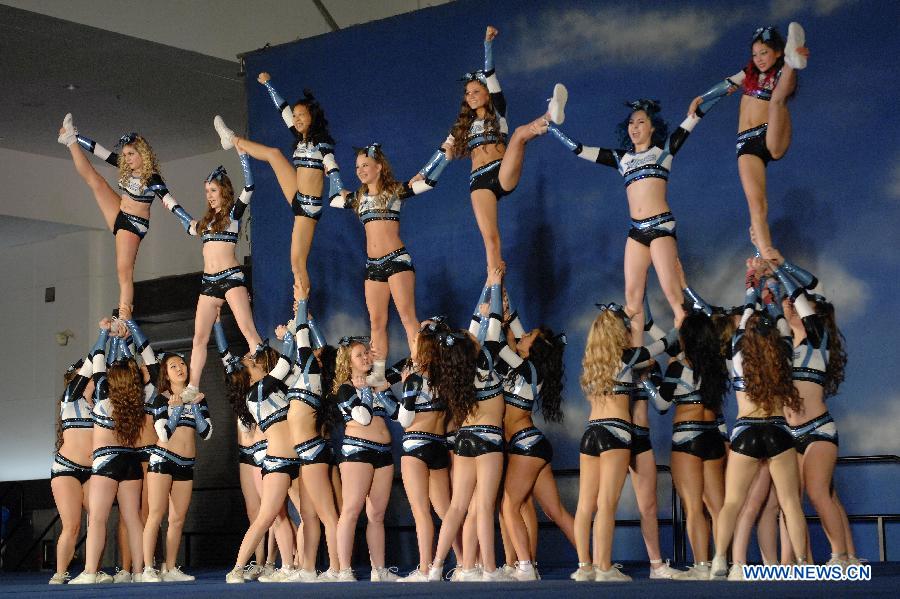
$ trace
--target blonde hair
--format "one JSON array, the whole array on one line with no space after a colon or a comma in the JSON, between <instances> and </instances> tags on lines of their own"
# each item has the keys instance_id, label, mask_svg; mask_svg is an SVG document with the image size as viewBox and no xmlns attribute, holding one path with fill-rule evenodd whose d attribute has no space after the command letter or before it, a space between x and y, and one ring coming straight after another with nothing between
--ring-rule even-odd
<instances>
[{"instance_id":1,"label":"blonde hair","mask_svg":"<svg viewBox=\"0 0 900 599\"><path fill-rule=\"evenodd\" d=\"M581 387L585 394L596 396L607 395L612 393L622 356L622 352L628 347L629 336L622 319L610 310L604 310L595 319L591 326L582 363L583 372L580 378Z\"/></svg>"},{"instance_id":2,"label":"blonde hair","mask_svg":"<svg viewBox=\"0 0 900 599\"><path fill-rule=\"evenodd\" d=\"M139 177L142 186L146 186L152 174L161 174L159 163L156 155L149 143L142 136L138 135L132 143L124 145L122 150L129 145L133 146L142 159L142 165ZM121 151L118 158L119 178L119 182L124 186L131 176L131 170L127 164Z\"/></svg>"},{"instance_id":3,"label":"blonde hair","mask_svg":"<svg viewBox=\"0 0 900 599\"><path fill-rule=\"evenodd\" d=\"M341 386L350 380L352 372L351 357L352 349L358 345L366 347L366 345L358 341L351 341L347 346L342 345L338 349L335 361L335 373L331 393L336 394Z\"/></svg>"}]
</instances>

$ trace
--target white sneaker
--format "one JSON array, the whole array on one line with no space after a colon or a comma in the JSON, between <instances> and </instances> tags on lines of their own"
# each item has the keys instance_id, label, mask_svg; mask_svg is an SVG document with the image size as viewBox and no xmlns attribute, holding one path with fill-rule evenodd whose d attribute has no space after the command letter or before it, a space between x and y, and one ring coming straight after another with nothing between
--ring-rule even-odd
<instances>
[{"instance_id":1,"label":"white sneaker","mask_svg":"<svg viewBox=\"0 0 900 599\"><path fill-rule=\"evenodd\" d=\"M744 581L745 579L743 575L743 564L735 563L730 567L730 569L727 576L727 580L732 581ZM712 577L709 578L712 579Z\"/></svg>"},{"instance_id":2,"label":"white sneaker","mask_svg":"<svg viewBox=\"0 0 900 599\"><path fill-rule=\"evenodd\" d=\"M245 569L239 566L235 566L231 571L227 573L225 581L229 584L238 583L244 583L245 579L244 572L245 574Z\"/></svg>"},{"instance_id":3,"label":"white sneaker","mask_svg":"<svg viewBox=\"0 0 900 599\"><path fill-rule=\"evenodd\" d=\"M512 577L515 573L516 568L515 567L508 564L504 564L500 569L504 572L505 575Z\"/></svg>"},{"instance_id":4,"label":"white sneaker","mask_svg":"<svg viewBox=\"0 0 900 599\"><path fill-rule=\"evenodd\" d=\"M184 573L177 565L170 570L163 569L161 573L161 579L165 582L181 582L194 581L196 577Z\"/></svg>"},{"instance_id":5,"label":"white sneaker","mask_svg":"<svg viewBox=\"0 0 900 599\"><path fill-rule=\"evenodd\" d=\"M587 567L580 567L570 575L570 579L579 582L596 581L595 573L595 569L592 564L588 564Z\"/></svg>"},{"instance_id":6,"label":"white sneaker","mask_svg":"<svg viewBox=\"0 0 900 599\"><path fill-rule=\"evenodd\" d=\"M334 582L338 581L338 571L330 568L328 570L321 572L318 576L317 580L320 582Z\"/></svg>"},{"instance_id":7,"label":"white sneaker","mask_svg":"<svg viewBox=\"0 0 900 599\"><path fill-rule=\"evenodd\" d=\"M567 102L568 96L567 88L562 83L556 83L553 89L553 95L549 101L547 113L550 121L556 124L563 124L565 119L564 109Z\"/></svg>"},{"instance_id":8,"label":"white sneaker","mask_svg":"<svg viewBox=\"0 0 900 599\"><path fill-rule=\"evenodd\" d=\"M672 579L679 571L670 567L668 559L658 565L651 564L649 579Z\"/></svg>"},{"instance_id":9,"label":"white sneaker","mask_svg":"<svg viewBox=\"0 0 900 599\"><path fill-rule=\"evenodd\" d=\"M372 387L377 387L383 385L386 381L385 374L386 364L386 360L373 360L373 367L371 372L366 379L366 384Z\"/></svg>"},{"instance_id":10,"label":"white sneaker","mask_svg":"<svg viewBox=\"0 0 900 599\"><path fill-rule=\"evenodd\" d=\"M797 48L805 46L805 32L802 26L796 22L791 22L788 27L788 33L784 53L785 63L789 66L796 70L801 70L806 68L807 64L807 57L803 56L797 52Z\"/></svg>"},{"instance_id":11,"label":"white sneaker","mask_svg":"<svg viewBox=\"0 0 900 599\"><path fill-rule=\"evenodd\" d=\"M457 566L451 577L451 581L456 582L477 582L483 580L483 574L478 568L474 568L467 570Z\"/></svg>"},{"instance_id":12,"label":"white sneaker","mask_svg":"<svg viewBox=\"0 0 900 599\"><path fill-rule=\"evenodd\" d=\"M63 573L55 573L51 578L48 583L52 585L65 584L70 577L68 572Z\"/></svg>"},{"instance_id":13,"label":"white sneaker","mask_svg":"<svg viewBox=\"0 0 900 599\"><path fill-rule=\"evenodd\" d=\"M214 127L220 137L220 142L223 149L227 150L234 147L233 139L235 135L233 131L226 126L221 116L217 115L214 118Z\"/></svg>"},{"instance_id":14,"label":"white sneaker","mask_svg":"<svg viewBox=\"0 0 900 599\"><path fill-rule=\"evenodd\" d=\"M371 571L370 580L373 582L394 582L399 580L400 578L397 573L398 567L389 567L375 568L373 567Z\"/></svg>"},{"instance_id":15,"label":"white sneaker","mask_svg":"<svg viewBox=\"0 0 900 599\"><path fill-rule=\"evenodd\" d=\"M257 577L257 580L261 576L271 576L275 572L276 568L275 564L271 562L267 562L261 569Z\"/></svg>"},{"instance_id":16,"label":"white sneaker","mask_svg":"<svg viewBox=\"0 0 900 599\"><path fill-rule=\"evenodd\" d=\"M692 565L686 571L677 571L672 577L673 580L709 580L710 565L709 562L703 562Z\"/></svg>"},{"instance_id":17,"label":"white sneaker","mask_svg":"<svg viewBox=\"0 0 900 599\"><path fill-rule=\"evenodd\" d=\"M290 577L293 573L294 569L290 567L284 567L276 569L269 575L263 574L259 576L257 580L262 583L277 583L284 582L286 578Z\"/></svg>"},{"instance_id":18,"label":"white sneaker","mask_svg":"<svg viewBox=\"0 0 900 599\"><path fill-rule=\"evenodd\" d=\"M62 126L64 130L58 137L58 142L63 145L68 146L77 143L77 131L74 127L72 113L67 113L64 118Z\"/></svg>"},{"instance_id":19,"label":"white sneaker","mask_svg":"<svg viewBox=\"0 0 900 599\"><path fill-rule=\"evenodd\" d=\"M412 583L427 582L431 581L430 575L430 569L428 574L424 574L421 570L417 568L404 577L400 578L396 582L403 583ZM436 580L440 580L439 578Z\"/></svg>"},{"instance_id":20,"label":"white sneaker","mask_svg":"<svg viewBox=\"0 0 900 599\"><path fill-rule=\"evenodd\" d=\"M505 574L503 568L496 568L492 571L483 570L481 580L485 582L505 582L517 580Z\"/></svg>"},{"instance_id":21,"label":"white sneaker","mask_svg":"<svg viewBox=\"0 0 900 599\"><path fill-rule=\"evenodd\" d=\"M534 581L538 580L537 572L531 563L517 562L516 568L511 568L512 572L506 571L507 565L502 569L502 573L508 578L518 581Z\"/></svg>"},{"instance_id":22,"label":"white sneaker","mask_svg":"<svg viewBox=\"0 0 900 599\"><path fill-rule=\"evenodd\" d=\"M133 577L131 571L118 569L113 577L113 582L118 584L119 583L129 583L133 582Z\"/></svg>"},{"instance_id":23,"label":"white sneaker","mask_svg":"<svg viewBox=\"0 0 900 599\"><path fill-rule=\"evenodd\" d=\"M301 583L315 583L319 582L318 573L314 570L305 570L297 567L288 578L282 582Z\"/></svg>"},{"instance_id":24,"label":"white sneaker","mask_svg":"<svg viewBox=\"0 0 900 599\"><path fill-rule=\"evenodd\" d=\"M431 582L438 582L442 581L443 577L443 563L437 565L433 563L429 566L428 576L428 580Z\"/></svg>"},{"instance_id":25,"label":"white sneaker","mask_svg":"<svg viewBox=\"0 0 900 599\"><path fill-rule=\"evenodd\" d=\"M76 577L67 583L71 585L90 584L97 584L97 575L98 574L94 573L83 572Z\"/></svg>"},{"instance_id":26,"label":"white sneaker","mask_svg":"<svg viewBox=\"0 0 900 599\"><path fill-rule=\"evenodd\" d=\"M183 390L181 394L180 398L184 404L192 404L199 394L199 389L192 385L188 384Z\"/></svg>"},{"instance_id":27,"label":"white sneaker","mask_svg":"<svg viewBox=\"0 0 900 599\"><path fill-rule=\"evenodd\" d=\"M621 582L632 581L631 577L621 572L622 564L613 564L609 570L601 570L598 568L595 569L595 580L598 582Z\"/></svg>"},{"instance_id":28,"label":"white sneaker","mask_svg":"<svg viewBox=\"0 0 900 599\"><path fill-rule=\"evenodd\" d=\"M338 571L336 581L339 582L353 582L357 581L351 568L347 568Z\"/></svg>"},{"instance_id":29,"label":"white sneaker","mask_svg":"<svg viewBox=\"0 0 900 599\"><path fill-rule=\"evenodd\" d=\"M710 579L723 579L728 573L728 568L727 559L723 556L715 556L713 559L711 564Z\"/></svg>"},{"instance_id":30,"label":"white sneaker","mask_svg":"<svg viewBox=\"0 0 900 599\"><path fill-rule=\"evenodd\" d=\"M244 567L244 577L246 580L255 581L261 574L264 568L254 562L250 562L247 566Z\"/></svg>"},{"instance_id":31,"label":"white sneaker","mask_svg":"<svg viewBox=\"0 0 900 599\"><path fill-rule=\"evenodd\" d=\"M114 581L113 577L107 573L99 569L96 574L97 578L96 579L97 584L106 584L113 583Z\"/></svg>"},{"instance_id":32,"label":"white sneaker","mask_svg":"<svg viewBox=\"0 0 900 599\"><path fill-rule=\"evenodd\" d=\"M141 582L148 583L157 583L162 582L159 570L149 566L144 568L144 569L141 575Z\"/></svg>"}]
</instances>

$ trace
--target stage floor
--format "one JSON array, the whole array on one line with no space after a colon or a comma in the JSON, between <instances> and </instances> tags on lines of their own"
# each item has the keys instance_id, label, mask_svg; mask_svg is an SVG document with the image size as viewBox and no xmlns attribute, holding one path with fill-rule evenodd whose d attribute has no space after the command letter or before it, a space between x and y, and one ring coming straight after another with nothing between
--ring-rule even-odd
<instances>
[{"instance_id":1,"label":"stage floor","mask_svg":"<svg viewBox=\"0 0 900 599\"><path fill-rule=\"evenodd\" d=\"M81 597L120 596L126 591L129 597L165 597L176 593L180 596L234 596L251 593L257 597L292 597L297 596L331 598L338 592L343 597L395 597L442 596L464 592L467 599L482 598L496 599L498 593L516 597L563 596L567 599L594 597L607 588L619 598L628 597L647 599L667 597L729 597L802 597L819 598L826 594L836 598L856 595L897 597L900 586L900 562L873 563L871 582L685 582L648 580L646 566L626 564L624 571L636 578L631 583L576 583L568 579L569 571L555 570L542 573L544 580L527 583L439 583L417 584L378 583L280 584L246 583L242 585L229 585L224 582L225 570L192 572L198 580L188 583L71 586L46 584L51 573L0 573L0 595L31 596L77 596Z\"/></svg>"}]
</instances>

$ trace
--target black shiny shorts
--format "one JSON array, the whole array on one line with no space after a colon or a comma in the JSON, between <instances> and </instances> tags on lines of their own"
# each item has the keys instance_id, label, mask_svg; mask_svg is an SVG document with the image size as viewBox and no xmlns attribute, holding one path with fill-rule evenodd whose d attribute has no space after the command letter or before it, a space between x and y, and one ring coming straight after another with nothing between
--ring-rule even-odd
<instances>
[{"instance_id":1,"label":"black shiny shorts","mask_svg":"<svg viewBox=\"0 0 900 599\"><path fill-rule=\"evenodd\" d=\"M794 439L784 418L778 416L765 418L737 418L732 432L731 445L732 451L758 459L766 459L774 457L794 447Z\"/></svg>"},{"instance_id":2,"label":"black shiny shorts","mask_svg":"<svg viewBox=\"0 0 900 599\"><path fill-rule=\"evenodd\" d=\"M502 452L504 447L503 434L501 427L487 425L472 425L459 428L456 433L454 452L459 457L476 457L490 453Z\"/></svg>"},{"instance_id":3,"label":"black shiny shorts","mask_svg":"<svg viewBox=\"0 0 900 599\"><path fill-rule=\"evenodd\" d=\"M672 451L688 453L697 457L704 461L722 458L725 454L725 444L719 430L717 421L684 421L673 424L673 434Z\"/></svg>"},{"instance_id":4,"label":"black shiny shorts","mask_svg":"<svg viewBox=\"0 0 900 599\"><path fill-rule=\"evenodd\" d=\"M393 456L390 444L384 444L346 435L342 440L340 462L359 462L371 464L376 469L393 465Z\"/></svg>"},{"instance_id":5,"label":"black shiny shorts","mask_svg":"<svg viewBox=\"0 0 900 599\"><path fill-rule=\"evenodd\" d=\"M633 429L631 423L618 419L598 419L589 421L581 440L580 447L580 454L597 457L607 450L621 449L631 450Z\"/></svg>"},{"instance_id":6,"label":"black shiny shorts","mask_svg":"<svg viewBox=\"0 0 900 599\"><path fill-rule=\"evenodd\" d=\"M736 145L736 152L738 157L745 154L753 155L759 157L763 162L765 166L771 161L775 160L770 153L766 145L767 127L767 123L742 132L738 134Z\"/></svg>"},{"instance_id":7,"label":"black shiny shorts","mask_svg":"<svg viewBox=\"0 0 900 599\"><path fill-rule=\"evenodd\" d=\"M390 277L396 274L407 271L415 272L410 256L404 246L380 258L367 258L366 271L366 280L378 282L387 282Z\"/></svg>"},{"instance_id":8,"label":"black shiny shorts","mask_svg":"<svg viewBox=\"0 0 900 599\"><path fill-rule=\"evenodd\" d=\"M201 283L201 295L205 295L211 297L224 300L227 292L231 289L239 287L246 287L245 277L241 267L233 267L217 273L203 273Z\"/></svg>"},{"instance_id":9,"label":"black shiny shorts","mask_svg":"<svg viewBox=\"0 0 900 599\"><path fill-rule=\"evenodd\" d=\"M505 190L500 183L499 178L499 172L501 160L496 160L485 165L471 172L470 177L470 192L482 189L490 190L498 201L503 197L513 192L515 188L511 190Z\"/></svg>"},{"instance_id":10,"label":"black shiny shorts","mask_svg":"<svg viewBox=\"0 0 900 599\"><path fill-rule=\"evenodd\" d=\"M553 454L553 448L546 436L537 427L528 427L513 434L507 445L507 453L510 455L518 455L539 458L548 463L552 462Z\"/></svg>"},{"instance_id":11,"label":"black shiny shorts","mask_svg":"<svg viewBox=\"0 0 900 599\"><path fill-rule=\"evenodd\" d=\"M414 457L423 461L431 471L448 468L450 459L445 436L431 433L415 431L408 431L403 433L402 442L402 456Z\"/></svg>"},{"instance_id":12,"label":"black shiny shorts","mask_svg":"<svg viewBox=\"0 0 900 599\"><path fill-rule=\"evenodd\" d=\"M118 446L104 446L93 451L92 475L107 477L119 482L143 479L143 471L139 457L139 453L135 448Z\"/></svg>"}]
</instances>

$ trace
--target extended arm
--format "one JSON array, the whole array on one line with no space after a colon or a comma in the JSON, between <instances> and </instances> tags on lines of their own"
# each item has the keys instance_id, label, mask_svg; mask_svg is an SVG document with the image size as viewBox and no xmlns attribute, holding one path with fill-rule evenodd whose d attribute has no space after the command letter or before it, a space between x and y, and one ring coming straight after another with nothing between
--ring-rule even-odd
<instances>
[{"instance_id":1,"label":"extended arm","mask_svg":"<svg viewBox=\"0 0 900 599\"><path fill-rule=\"evenodd\" d=\"M577 156L586 160L614 168L618 168L618 160L614 151L603 148L586 146L571 139L557 127L551 123L548 127L549 132L566 147Z\"/></svg>"}]
</instances>

